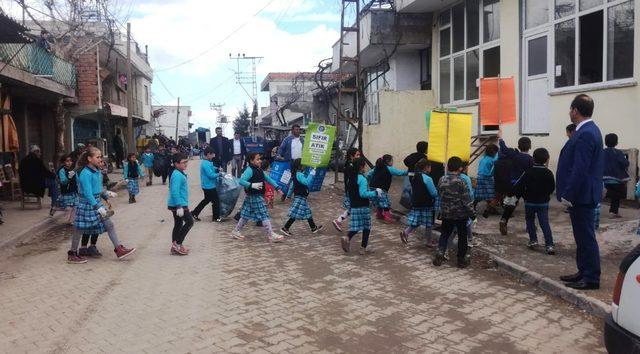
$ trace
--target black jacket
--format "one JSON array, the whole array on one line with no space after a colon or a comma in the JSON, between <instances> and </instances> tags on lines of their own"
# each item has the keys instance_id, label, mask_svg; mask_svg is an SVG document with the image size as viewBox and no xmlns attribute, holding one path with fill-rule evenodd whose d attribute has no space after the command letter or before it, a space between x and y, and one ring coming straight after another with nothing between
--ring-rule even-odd
<instances>
[{"instance_id":1,"label":"black jacket","mask_svg":"<svg viewBox=\"0 0 640 354\"><path fill-rule=\"evenodd\" d=\"M22 191L25 193L33 194L41 198L44 197L45 191L45 179L48 178L55 179L56 175L46 167L43 161L34 154L30 152L20 163L19 174L19 178Z\"/></svg>"},{"instance_id":2,"label":"black jacket","mask_svg":"<svg viewBox=\"0 0 640 354\"><path fill-rule=\"evenodd\" d=\"M231 161L232 159L231 151L230 146L230 142L228 138L222 136L222 137L216 136L210 139L210 145L213 149L216 156L225 162ZM221 138L222 140L222 149L221 151L218 143Z\"/></svg>"},{"instance_id":3,"label":"black jacket","mask_svg":"<svg viewBox=\"0 0 640 354\"><path fill-rule=\"evenodd\" d=\"M549 203L551 194L555 191L555 179L553 173L543 165L535 165L524 172L522 176L514 186L514 194L518 197L524 197L525 202L539 204Z\"/></svg>"},{"instance_id":4,"label":"black jacket","mask_svg":"<svg viewBox=\"0 0 640 354\"><path fill-rule=\"evenodd\" d=\"M431 171L429 174L433 181L436 186L438 185L439 181L445 173L444 164L436 162L430 161L431 165ZM406 157L403 161L409 172L415 172L415 166L420 159L425 158L425 154L418 152L414 152ZM409 179L412 180L412 178Z\"/></svg>"}]
</instances>

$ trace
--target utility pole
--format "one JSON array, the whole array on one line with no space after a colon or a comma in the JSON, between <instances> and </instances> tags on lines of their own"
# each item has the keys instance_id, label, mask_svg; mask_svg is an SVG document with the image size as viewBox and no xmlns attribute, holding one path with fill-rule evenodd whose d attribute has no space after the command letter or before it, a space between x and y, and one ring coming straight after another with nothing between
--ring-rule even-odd
<instances>
[{"instance_id":1,"label":"utility pole","mask_svg":"<svg viewBox=\"0 0 640 354\"><path fill-rule=\"evenodd\" d=\"M257 62L265 57L255 56L247 56L244 54L238 54L234 58L230 52L229 56L231 60L236 60L237 65L236 78L236 83L240 85L248 96L251 98L253 105L250 124L250 136L254 136L255 120L258 114L258 92L256 75ZM252 72L240 72L240 60L250 60L252 64ZM246 85L251 85L252 93L249 93L245 86Z\"/></svg>"},{"instance_id":2,"label":"utility pole","mask_svg":"<svg viewBox=\"0 0 640 354\"><path fill-rule=\"evenodd\" d=\"M132 115L133 103L132 95L133 93L132 86L133 82L132 78L131 57L131 24L127 22L127 87L126 91L127 97L127 112L128 149L129 153L136 153L136 148L135 139L133 131L133 119Z\"/></svg>"},{"instance_id":3,"label":"utility pole","mask_svg":"<svg viewBox=\"0 0 640 354\"><path fill-rule=\"evenodd\" d=\"M224 103L220 104L210 103L210 108L211 110L216 112L217 114L216 123L224 130L225 129L228 122L227 117L222 113L222 109L225 105Z\"/></svg>"},{"instance_id":4,"label":"utility pole","mask_svg":"<svg viewBox=\"0 0 640 354\"><path fill-rule=\"evenodd\" d=\"M180 111L180 97L178 97L177 100L177 107L176 120L175 137L175 141L177 144L179 140L178 137L179 121Z\"/></svg>"}]
</instances>

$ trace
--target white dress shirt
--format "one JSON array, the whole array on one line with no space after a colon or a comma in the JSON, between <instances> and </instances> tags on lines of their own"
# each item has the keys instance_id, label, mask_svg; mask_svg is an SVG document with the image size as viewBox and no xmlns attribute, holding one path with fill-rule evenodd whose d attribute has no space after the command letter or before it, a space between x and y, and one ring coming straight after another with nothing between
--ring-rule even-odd
<instances>
[{"instance_id":1,"label":"white dress shirt","mask_svg":"<svg viewBox=\"0 0 640 354\"><path fill-rule=\"evenodd\" d=\"M298 136L298 138L293 138L291 142L291 158L292 160L296 159L301 158L303 145L302 144L301 140Z\"/></svg>"},{"instance_id":2,"label":"white dress shirt","mask_svg":"<svg viewBox=\"0 0 640 354\"><path fill-rule=\"evenodd\" d=\"M238 140L234 139L233 142L233 154L236 155L241 155L242 153L241 146L241 142L238 138Z\"/></svg>"},{"instance_id":3,"label":"white dress shirt","mask_svg":"<svg viewBox=\"0 0 640 354\"><path fill-rule=\"evenodd\" d=\"M591 118L588 119L583 121L579 123L576 127L576 131L578 131L582 126L588 122L590 122L594 120Z\"/></svg>"}]
</instances>

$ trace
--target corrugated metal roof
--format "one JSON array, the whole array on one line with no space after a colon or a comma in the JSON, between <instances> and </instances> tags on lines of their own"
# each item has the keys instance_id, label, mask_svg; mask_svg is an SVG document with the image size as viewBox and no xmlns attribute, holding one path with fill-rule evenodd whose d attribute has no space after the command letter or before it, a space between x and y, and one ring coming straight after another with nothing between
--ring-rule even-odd
<instances>
[{"instance_id":1,"label":"corrugated metal roof","mask_svg":"<svg viewBox=\"0 0 640 354\"><path fill-rule=\"evenodd\" d=\"M29 30L11 18L4 14L0 12L0 43L29 43L33 41L27 34Z\"/></svg>"}]
</instances>

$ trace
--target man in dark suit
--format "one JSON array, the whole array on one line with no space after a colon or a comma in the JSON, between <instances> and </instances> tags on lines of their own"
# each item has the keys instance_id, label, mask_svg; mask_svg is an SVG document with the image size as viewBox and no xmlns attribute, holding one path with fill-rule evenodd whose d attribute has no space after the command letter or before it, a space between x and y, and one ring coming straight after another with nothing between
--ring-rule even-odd
<instances>
[{"instance_id":1,"label":"man in dark suit","mask_svg":"<svg viewBox=\"0 0 640 354\"><path fill-rule=\"evenodd\" d=\"M577 249L576 254L578 273L560 277L566 286L576 289L598 289L600 280L600 260L599 249L595 234L595 209L600 201L603 188L603 173L604 167L602 134L591 118L594 107L594 102L589 96L582 94L575 97L570 107L570 119L576 126L576 131L566 143L560 154L557 170L557 199L568 207Z\"/></svg>"},{"instance_id":2,"label":"man in dark suit","mask_svg":"<svg viewBox=\"0 0 640 354\"><path fill-rule=\"evenodd\" d=\"M210 139L210 146L213 148L216 158L220 161L221 167L226 173L228 165L232 158L230 147L229 139L222 135L222 128L218 127L215 130L216 136Z\"/></svg>"}]
</instances>

